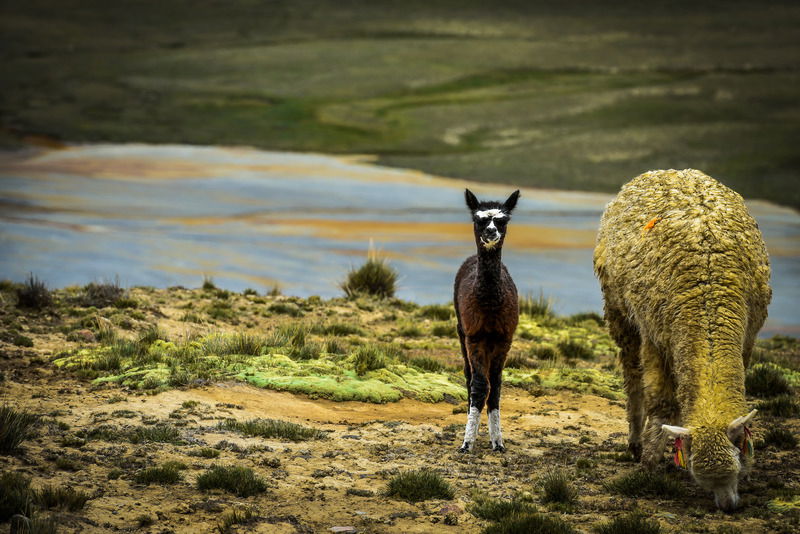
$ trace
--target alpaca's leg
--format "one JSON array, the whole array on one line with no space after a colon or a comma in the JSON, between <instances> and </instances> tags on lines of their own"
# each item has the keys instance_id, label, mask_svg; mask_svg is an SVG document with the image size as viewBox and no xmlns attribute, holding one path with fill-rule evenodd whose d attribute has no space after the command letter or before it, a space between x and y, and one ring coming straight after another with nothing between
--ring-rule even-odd
<instances>
[{"instance_id":1,"label":"alpaca's leg","mask_svg":"<svg viewBox=\"0 0 800 534\"><path fill-rule=\"evenodd\" d=\"M505 358L505 353L494 356L491 362L489 372L490 390L487 403L489 434L493 451L504 452L505 448L503 444L500 422L500 412L499 408L502 382L502 374Z\"/></svg>"},{"instance_id":2,"label":"alpaca's leg","mask_svg":"<svg viewBox=\"0 0 800 534\"><path fill-rule=\"evenodd\" d=\"M605 314L611 336L620 348L620 353L619 357L623 372L625 390L627 395L627 417L629 425L628 449L637 461L641 459L642 449L642 432L644 420L643 373L640 355L641 337L635 326L628 321L623 313L607 304Z\"/></svg>"},{"instance_id":3,"label":"alpaca's leg","mask_svg":"<svg viewBox=\"0 0 800 534\"><path fill-rule=\"evenodd\" d=\"M489 388L487 377L487 370L484 361L484 357L485 351L483 343L474 343L467 340L467 349L471 368L470 391L469 395L470 399L470 405L466 427L464 441L459 452L468 452L472 449L477 437L478 433L481 412L485 404Z\"/></svg>"},{"instance_id":4,"label":"alpaca's leg","mask_svg":"<svg viewBox=\"0 0 800 534\"><path fill-rule=\"evenodd\" d=\"M652 343L645 338L642 342L641 356L645 372L643 378L645 405L647 420L643 435L642 464L649 469L655 468L662 460L667 438L662 429L662 424L675 424L679 410L675 396L675 385L669 373L664 364L663 357Z\"/></svg>"}]
</instances>

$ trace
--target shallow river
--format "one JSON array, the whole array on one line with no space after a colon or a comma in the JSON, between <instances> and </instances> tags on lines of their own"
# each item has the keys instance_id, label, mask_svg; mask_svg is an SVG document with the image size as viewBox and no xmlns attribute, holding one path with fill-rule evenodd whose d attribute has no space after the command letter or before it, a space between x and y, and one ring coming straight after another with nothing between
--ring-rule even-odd
<instances>
[{"instance_id":1,"label":"shallow river","mask_svg":"<svg viewBox=\"0 0 800 534\"><path fill-rule=\"evenodd\" d=\"M285 294L330 297L342 294L338 286L349 268L364 262L371 241L400 273L398 297L422 303L446 302L452 299L452 279L462 259L475 252L470 220L462 197L467 185L481 198L504 199L514 188L437 178L425 174L370 165L365 159L271 152L237 148L129 144L125 145L87 145L58 150L33 150L0 154L0 277L21 281L31 271L54 287L118 278L123 285L199 286L207 275L220 287L235 290L251 287L262 291L277 284ZM590 258L601 211L612 196L601 194L524 189L502 254L521 292L551 296L557 312L599 311L603 305ZM800 335L800 213L763 202L747 202L764 234L772 259L774 297L765 334L780 332Z\"/></svg>"}]
</instances>

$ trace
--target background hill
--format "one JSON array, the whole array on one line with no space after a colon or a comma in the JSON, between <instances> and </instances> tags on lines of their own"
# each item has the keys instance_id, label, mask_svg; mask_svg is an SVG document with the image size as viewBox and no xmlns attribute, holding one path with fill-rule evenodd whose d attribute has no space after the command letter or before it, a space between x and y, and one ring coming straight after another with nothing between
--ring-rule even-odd
<instances>
[{"instance_id":1,"label":"background hill","mask_svg":"<svg viewBox=\"0 0 800 534\"><path fill-rule=\"evenodd\" d=\"M797 98L800 31L800 5L793 2L704 2L614 2L533 3L529 2L324 2L319 0L258 2L126 2L4 1L0 21L3 90L0 99L1 143L14 147L33 134L68 141L132 141L246 145L285 150L375 154L382 163L452 176L531 186L610 191L645 169L698 167L749 197L764 198L795 207L800 206L797 140L800 136L800 105Z\"/></svg>"}]
</instances>

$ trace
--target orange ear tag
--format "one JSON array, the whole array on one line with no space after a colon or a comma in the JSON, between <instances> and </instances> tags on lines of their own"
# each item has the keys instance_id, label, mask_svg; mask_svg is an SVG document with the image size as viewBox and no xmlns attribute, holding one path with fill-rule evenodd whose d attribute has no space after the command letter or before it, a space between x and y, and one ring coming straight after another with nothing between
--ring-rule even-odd
<instances>
[{"instance_id":1,"label":"orange ear tag","mask_svg":"<svg viewBox=\"0 0 800 534\"><path fill-rule=\"evenodd\" d=\"M674 462L677 467L684 469L686 469L685 452L684 454L682 443L682 439L679 437L675 439L674 446Z\"/></svg>"}]
</instances>

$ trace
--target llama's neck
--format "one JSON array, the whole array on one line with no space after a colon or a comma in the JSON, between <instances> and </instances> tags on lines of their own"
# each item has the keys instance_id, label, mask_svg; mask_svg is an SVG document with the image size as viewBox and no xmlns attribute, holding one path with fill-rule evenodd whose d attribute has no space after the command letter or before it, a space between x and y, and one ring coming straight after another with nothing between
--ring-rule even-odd
<instances>
[{"instance_id":1,"label":"llama's neck","mask_svg":"<svg viewBox=\"0 0 800 534\"><path fill-rule=\"evenodd\" d=\"M498 294L500 290L500 285L502 264L501 259L501 247L488 250L479 246L478 257L478 284L477 291L481 297L490 298L494 295Z\"/></svg>"}]
</instances>

